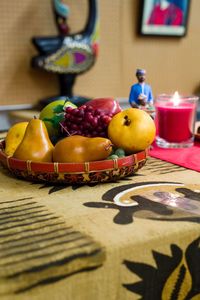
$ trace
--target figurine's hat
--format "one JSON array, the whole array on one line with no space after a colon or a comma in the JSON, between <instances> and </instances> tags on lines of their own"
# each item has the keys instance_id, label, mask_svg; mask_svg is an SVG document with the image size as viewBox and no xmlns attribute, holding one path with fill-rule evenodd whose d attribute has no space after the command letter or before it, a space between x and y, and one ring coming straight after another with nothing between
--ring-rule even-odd
<instances>
[{"instance_id":1,"label":"figurine's hat","mask_svg":"<svg viewBox=\"0 0 200 300\"><path fill-rule=\"evenodd\" d=\"M137 69L136 71L136 75L145 75L146 74L146 70L142 69Z\"/></svg>"}]
</instances>

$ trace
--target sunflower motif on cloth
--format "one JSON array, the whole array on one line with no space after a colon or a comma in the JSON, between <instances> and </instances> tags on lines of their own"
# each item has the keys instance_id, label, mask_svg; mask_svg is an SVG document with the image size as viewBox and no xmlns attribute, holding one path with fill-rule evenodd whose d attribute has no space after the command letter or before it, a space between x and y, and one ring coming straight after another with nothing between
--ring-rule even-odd
<instances>
[{"instance_id":1,"label":"sunflower motif on cloth","mask_svg":"<svg viewBox=\"0 0 200 300\"><path fill-rule=\"evenodd\" d=\"M152 253L156 266L143 263L126 260L123 262L129 271L138 275L141 279L140 281L132 283L123 283L123 287L133 293L140 295L142 300L153 300L157 299L168 300L196 300L200 299L200 237L199 237L187 246L185 251L175 244L171 244L171 256L166 255L153 250Z\"/></svg>"}]
</instances>

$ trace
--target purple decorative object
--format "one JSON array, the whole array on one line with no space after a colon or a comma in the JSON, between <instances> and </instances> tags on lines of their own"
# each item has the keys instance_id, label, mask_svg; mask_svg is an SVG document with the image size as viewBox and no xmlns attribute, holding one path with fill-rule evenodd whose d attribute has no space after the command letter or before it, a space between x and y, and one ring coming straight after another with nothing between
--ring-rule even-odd
<instances>
[{"instance_id":1,"label":"purple decorative object","mask_svg":"<svg viewBox=\"0 0 200 300\"><path fill-rule=\"evenodd\" d=\"M72 90L76 80L76 76L89 70L95 63L98 51L98 40L99 36L98 31L99 28L98 23L98 0L88 0L88 15L86 25L81 31L74 34L69 34L69 28L67 23L67 19L69 14L69 8L60 0L51 0L53 3L54 14L57 27L59 31L59 36L39 37L34 37L32 40L39 53L40 54L32 58L32 66L45 70L49 72L57 73L58 75L60 86L60 94L40 101L42 108L51 102L64 97L65 98L77 105L80 105L91 99L88 98L72 96L74 95Z\"/></svg>"},{"instance_id":2,"label":"purple decorative object","mask_svg":"<svg viewBox=\"0 0 200 300\"><path fill-rule=\"evenodd\" d=\"M86 55L84 55L84 54L79 52L75 52L74 55L76 65L77 64L79 64L85 61L86 59Z\"/></svg>"}]
</instances>

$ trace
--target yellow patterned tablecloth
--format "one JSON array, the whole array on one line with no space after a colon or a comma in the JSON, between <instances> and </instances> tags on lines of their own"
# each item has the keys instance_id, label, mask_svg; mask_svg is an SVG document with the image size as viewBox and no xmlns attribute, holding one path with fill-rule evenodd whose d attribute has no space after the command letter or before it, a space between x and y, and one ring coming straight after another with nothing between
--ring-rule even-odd
<instances>
[{"instance_id":1,"label":"yellow patterned tablecloth","mask_svg":"<svg viewBox=\"0 0 200 300\"><path fill-rule=\"evenodd\" d=\"M45 299L52 300L93 300L170 299L200 299L200 250L199 246L200 238L200 174L196 172L156 159L149 158L146 164L136 175L114 183L80 186L54 186L47 183L34 183L21 180L14 177L6 170L0 167L0 299L19 300Z\"/></svg>"}]
</instances>

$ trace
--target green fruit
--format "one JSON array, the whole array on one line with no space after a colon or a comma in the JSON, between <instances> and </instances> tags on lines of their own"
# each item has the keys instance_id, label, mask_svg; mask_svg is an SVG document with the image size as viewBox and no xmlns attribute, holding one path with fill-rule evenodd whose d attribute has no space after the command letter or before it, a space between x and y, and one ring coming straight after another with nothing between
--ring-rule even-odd
<instances>
[{"instance_id":1,"label":"green fruit","mask_svg":"<svg viewBox=\"0 0 200 300\"><path fill-rule=\"evenodd\" d=\"M119 157L117 155L113 154L109 156L108 155L107 160L118 159Z\"/></svg>"},{"instance_id":2,"label":"green fruit","mask_svg":"<svg viewBox=\"0 0 200 300\"><path fill-rule=\"evenodd\" d=\"M44 107L40 113L39 118L39 119L43 120L47 128L48 133L50 137L59 135L58 134L59 125L59 121L56 120L62 119L63 115L61 114L63 110L63 107L67 107L69 106L74 108L78 107L77 106L69 101L65 102L65 100L55 100ZM54 119L58 122L53 122L54 120ZM56 117L60 117L61 118L56 118Z\"/></svg>"},{"instance_id":3,"label":"green fruit","mask_svg":"<svg viewBox=\"0 0 200 300\"><path fill-rule=\"evenodd\" d=\"M119 157L124 157L125 156L125 152L122 148L118 148L115 152L115 154Z\"/></svg>"}]
</instances>

